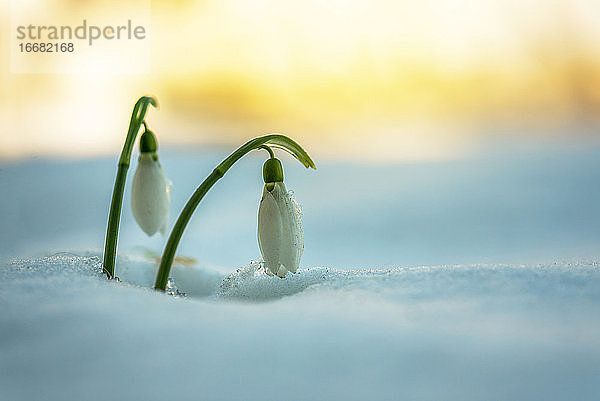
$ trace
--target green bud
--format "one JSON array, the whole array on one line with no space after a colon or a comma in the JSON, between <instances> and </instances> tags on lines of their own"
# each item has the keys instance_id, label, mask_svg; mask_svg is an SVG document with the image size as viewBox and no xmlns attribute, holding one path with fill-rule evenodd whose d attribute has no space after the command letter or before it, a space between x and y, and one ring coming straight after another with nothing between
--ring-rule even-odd
<instances>
[{"instance_id":1,"label":"green bud","mask_svg":"<svg viewBox=\"0 0 600 401\"><path fill-rule=\"evenodd\" d=\"M156 152L157 150L157 143L156 138L152 131L148 130L145 130L143 134L141 135L140 140L140 152L144 153L151 152Z\"/></svg>"},{"instance_id":2,"label":"green bud","mask_svg":"<svg viewBox=\"0 0 600 401\"><path fill-rule=\"evenodd\" d=\"M278 159L274 158L270 158L264 163L263 168L263 174L264 182L266 183L283 182L284 177L283 172L282 164Z\"/></svg>"}]
</instances>

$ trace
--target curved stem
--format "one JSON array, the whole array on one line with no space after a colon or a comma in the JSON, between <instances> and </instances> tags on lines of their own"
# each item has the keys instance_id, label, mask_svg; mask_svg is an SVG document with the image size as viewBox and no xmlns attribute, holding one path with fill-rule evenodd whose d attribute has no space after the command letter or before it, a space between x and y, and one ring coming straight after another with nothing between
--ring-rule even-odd
<instances>
[{"instance_id":1,"label":"curved stem","mask_svg":"<svg viewBox=\"0 0 600 401\"><path fill-rule=\"evenodd\" d=\"M269 147L265 145L263 145L258 148L258 149L262 149L266 150L269 154L270 158L275 158L273 150Z\"/></svg>"},{"instance_id":2,"label":"curved stem","mask_svg":"<svg viewBox=\"0 0 600 401\"><path fill-rule=\"evenodd\" d=\"M153 97L144 96L137 101L133 109L127 135L120 157L113 192L109 215L105 245L103 265L104 271L110 279L114 277L114 271L116 255L117 241L125 182L133 148L137 134L144 119L149 105L158 107L158 101Z\"/></svg>"},{"instance_id":3,"label":"curved stem","mask_svg":"<svg viewBox=\"0 0 600 401\"><path fill-rule=\"evenodd\" d=\"M162 256L155 283L155 289L164 291L168 282L168 278L178 245L185 229L193 213L200 202L208 191L227 171L233 164L250 151L268 145L279 147L289 152L308 168L317 168L310 157L296 142L285 136L276 134L272 134L250 140L235 151L216 167L212 172L200 185L192 195L183 209L176 222L170 234Z\"/></svg>"}]
</instances>

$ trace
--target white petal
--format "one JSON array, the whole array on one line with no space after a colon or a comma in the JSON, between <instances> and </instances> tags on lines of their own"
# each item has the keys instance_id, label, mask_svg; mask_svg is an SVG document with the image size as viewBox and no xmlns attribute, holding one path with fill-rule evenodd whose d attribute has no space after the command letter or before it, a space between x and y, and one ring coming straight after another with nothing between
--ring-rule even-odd
<instances>
[{"instance_id":1,"label":"white petal","mask_svg":"<svg viewBox=\"0 0 600 401\"><path fill-rule=\"evenodd\" d=\"M276 183L273 192L281 213L282 227L282 246L280 254L280 263L284 266L286 270L296 274L304 248L301 210L290 191L289 193L283 183Z\"/></svg>"},{"instance_id":2,"label":"white petal","mask_svg":"<svg viewBox=\"0 0 600 401\"><path fill-rule=\"evenodd\" d=\"M267 190L265 186L259 207L258 218L258 240L260 249L267 268L274 274L278 274L280 265L281 233L282 229L281 222L281 214L278 206L272 193Z\"/></svg>"},{"instance_id":3,"label":"white petal","mask_svg":"<svg viewBox=\"0 0 600 401\"><path fill-rule=\"evenodd\" d=\"M288 192L284 184L280 182L275 184L273 190L269 192L265 187L259 210L259 227L258 231L259 245L268 270L280 277L284 277L288 271L296 273L304 248L301 211L291 192Z\"/></svg>"},{"instance_id":4,"label":"white petal","mask_svg":"<svg viewBox=\"0 0 600 401\"><path fill-rule=\"evenodd\" d=\"M302 223L302 211L294 196L292 190L286 193L290 207L290 213L292 213L291 220L292 245L294 252L293 264L288 268L292 273L296 273L298 267L304 250L304 239Z\"/></svg>"},{"instance_id":5,"label":"white petal","mask_svg":"<svg viewBox=\"0 0 600 401\"><path fill-rule=\"evenodd\" d=\"M166 178L164 171L155 154L147 153L141 153L138 162L138 166L134 175L132 186L131 199L131 205L134 216L138 224L147 235L151 236L163 228L166 232L166 224L167 226L170 198L170 186Z\"/></svg>"}]
</instances>

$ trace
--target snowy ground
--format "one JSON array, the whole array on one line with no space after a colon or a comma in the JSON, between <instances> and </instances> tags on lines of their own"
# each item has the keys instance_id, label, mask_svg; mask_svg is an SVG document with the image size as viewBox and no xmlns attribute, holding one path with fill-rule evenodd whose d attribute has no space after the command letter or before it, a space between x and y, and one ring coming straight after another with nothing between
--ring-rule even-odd
<instances>
[{"instance_id":1,"label":"snowy ground","mask_svg":"<svg viewBox=\"0 0 600 401\"><path fill-rule=\"evenodd\" d=\"M101 274L100 258L116 160L111 159L72 161L34 160L0 164L0 211L0 380L1 400L187 400L206 399L281 400L331 399L498 400L597 400L600 393L600 144L594 143L485 147L476 155L449 162L388 165L318 163L319 171L306 171L293 161L285 162L287 184L303 206L306 248L299 273L282 280L264 275L259 263L248 263L259 256L256 240L256 213L261 189L259 156L242 161L211 191L193 218L178 254L198 261L174 266L174 287L188 296L163 295L148 289L165 239L156 236L148 241L134 223L127 203L124 208L117 269L121 282L105 280ZM161 156L166 172L174 182L172 216L180 210L190 193L228 151L167 152Z\"/></svg>"}]
</instances>

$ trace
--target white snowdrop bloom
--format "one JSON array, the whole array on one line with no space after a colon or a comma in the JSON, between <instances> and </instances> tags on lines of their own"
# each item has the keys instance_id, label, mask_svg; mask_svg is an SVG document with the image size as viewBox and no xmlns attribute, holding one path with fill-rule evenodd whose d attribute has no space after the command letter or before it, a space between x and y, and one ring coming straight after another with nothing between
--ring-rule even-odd
<instances>
[{"instance_id":1,"label":"white snowdrop bloom","mask_svg":"<svg viewBox=\"0 0 600 401\"><path fill-rule=\"evenodd\" d=\"M159 231L164 235L166 231L168 220L170 197L170 184L167 179L158 158L157 154L153 152L142 152L139 157L137 169L133 178L131 197L131 205L134 216L139 226L147 235L151 236Z\"/></svg>"},{"instance_id":2,"label":"white snowdrop bloom","mask_svg":"<svg viewBox=\"0 0 600 401\"><path fill-rule=\"evenodd\" d=\"M258 240L260 249L269 274L273 274L283 278L289 270L296 274L304 248L304 242L301 210L294 198L292 193L287 191L283 182L267 182L264 187L262 198L259 206L258 219Z\"/></svg>"}]
</instances>

